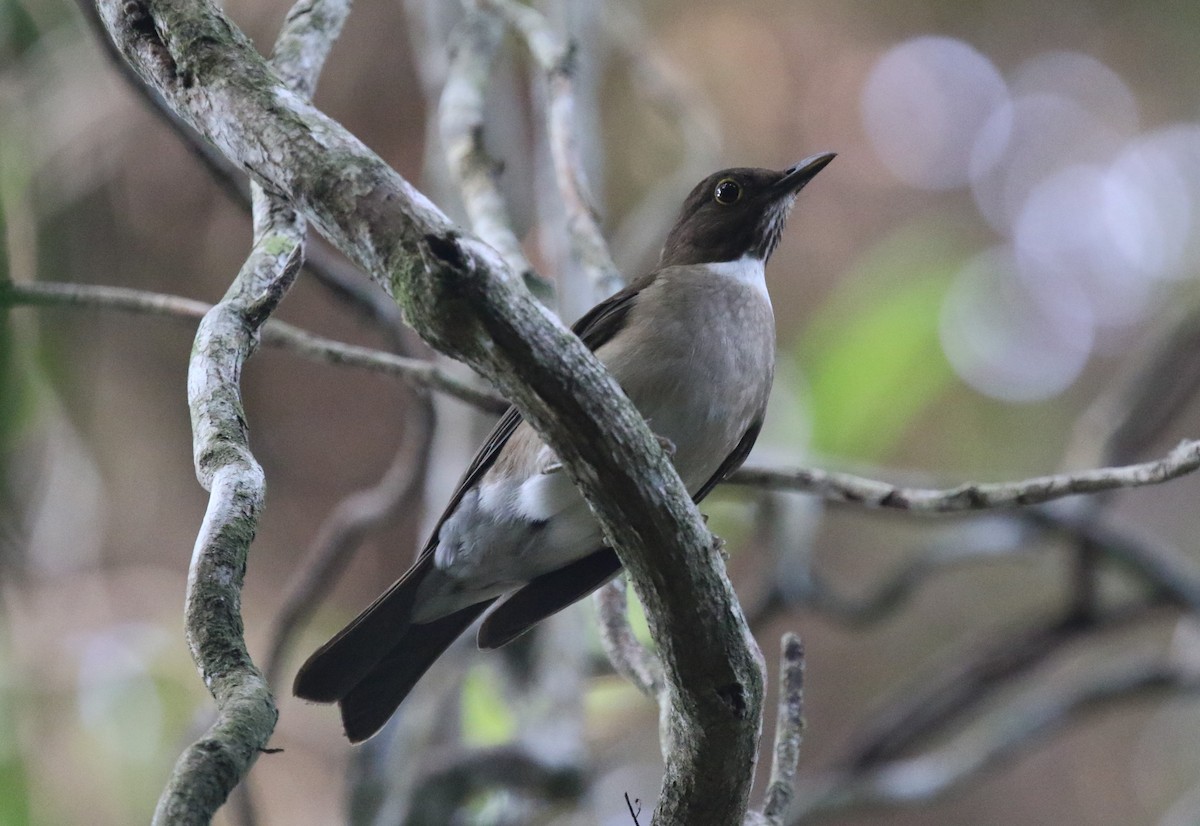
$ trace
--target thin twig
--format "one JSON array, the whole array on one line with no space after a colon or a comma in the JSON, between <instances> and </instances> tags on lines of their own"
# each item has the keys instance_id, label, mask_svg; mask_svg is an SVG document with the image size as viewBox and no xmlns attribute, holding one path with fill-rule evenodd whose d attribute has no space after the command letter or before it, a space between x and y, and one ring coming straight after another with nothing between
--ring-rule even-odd
<instances>
[{"instance_id":1,"label":"thin twig","mask_svg":"<svg viewBox=\"0 0 1200 826\"><path fill-rule=\"evenodd\" d=\"M1191 473L1200 468L1200 441L1184 440L1164 458L1138 464L1032 478L1017 482L985 483L967 483L948 489L908 488L847 473L808 468L782 470L743 468L730 477L729 483L743 486L814 493L830 501L925 514L937 514L1034 505L1069 496L1159 484Z\"/></svg>"},{"instance_id":2,"label":"thin twig","mask_svg":"<svg viewBox=\"0 0 1200 826\"><path fill-rule=\"evenodd\" d=\"M789 632L783 636L781 643L780 687L771 775L762 813L768 826L783 826L795 793L795 782L803 733L805 726L803 706L804 671L805 664L803 644L798 636Z\"/></svg>"},{"instance_id":3,"label":"thin twig","mask_svg":"<svg viewBox=\"0 0 1200 826\"><path fill-rule=\"evenodd\" d=\"M658 701L664 689L664 681L662 665L656 654L637 639L629 622L627 610L627 587L624 577L617 577L600 588L596 593L594 599L598 612L600 641L604 650L615 670L644 694Z\"/></svg>"},{"instance_id":4,"label":"thin twig","mask_svg":"<svg viewBox=\"0 0 1200 826\"><path fill-rule=\"evenodd\" d=\"M414 359L375 349L334 341L271 318L261 329L262 345L278 347L318 361L357 367L396 376L416 387L438 391L489 412L501 413L509 406L502 398L458 379L436 366L422 359ZM63 306L115 310L178 319L201 319L212 305L184 297L120 287L42 282L31 284L0 283L0 306Z\"/></svg>"},{"instance_id":5,"label":"thin twig","mask_svg":"<svg viewBox=\"0 0 1200 826\"><path fill-rule=\"evenodd\" d=\"M810 468L781 470L747 467L735 472L728 484L776 490L792 490L815 494L834 502L928 514L941 514L1038 504L1069 496L1158 484L1190 474L1200 467L1200 441L1185 440L1164 458L1139 464L996 483L968 483L948 489L910 488L846 473ZM508 406L503 399L459 381L430 363L364 347L335 342L272 319L263 328L263 343L336 364L356 366L400 376L416 385L443 392L488 411L501 412ZM201 302L176 296L116 287L52 283L20 284L4 282L0 284L0 305L86 306L189 319L201 318L210 306Z\"/></svg>"}]
</instances>

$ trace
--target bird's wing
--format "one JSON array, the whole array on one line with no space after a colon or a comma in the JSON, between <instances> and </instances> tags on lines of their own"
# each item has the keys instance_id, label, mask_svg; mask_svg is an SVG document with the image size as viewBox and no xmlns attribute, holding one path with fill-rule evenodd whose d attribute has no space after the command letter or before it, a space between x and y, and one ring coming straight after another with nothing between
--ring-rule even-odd
<instances>
[{"instance_id":1,"label":"bird's wing","mask_svg":"<svg viewBox=\"0 0 1200 826\"><path fill-rule=\"evenodd\" d=\"M492 649L505 645L544 619L573 603L605 583L620 571L621 563L614 551L606 546L564 567L535 578L495 607L485 618L478 632L478 643L481 648ZM692 498L698 503L746 460L761 430L763 418L761 412L750 425L736 447Z\"/></svg>"},{"instance_id":2,"label":"bird's wing","mask_svg":"<svg viewBox=\"0 0 1200 826\"><path fill-rule=\"evenodd\" d=\"M441 526L454 511L467 491L475 485L495 462L501 451L523 419L516 408L510 407L504 414L474 458L458 485L441 516L418 560L434 551ZM593 352L613 338L624 326L638 294L648 279L643 278L611 296L594 307L573 325L572 330Z\"/></svg>"},{"instance_id":3,"label":"bird's wing","mask_svg":"<svg viewBox=\"0 0 1200 826\"><path fill-rule=\"evenodd\" d=\"M431 567L440 528L465 495L491 467L523 418L515 408L510 408L502 416L464 474L430 536L411 568L338 634L316 651L298 671L292 690L297 696L324 703L344 699L363 682L362 693L366 692L369 675L376 681L396 678L396 668L385 667L400 647L410 651L403 681L410 687L450 643L487 607L487 603L464 610L438 621L441 632L433 634L428 624L420 627L425 631L421 652L413 652L409 633L411 616L418 588ZM597 305L573 326L573 330L593 352L612 338L623 327L641 289L650 281L646 276ZM379 715L373 714L371 722L363 725L364 730L371 728ZM375 710L377 704L372 699L361 704Z\"/></svg>"},{"instance_id":4,"label":"bird's wing","mask_svg":"<svg viewBox=\"0 0 1200 826\"><path fill-rule=\"evenodd\" d=\"M725 459L713 475L707 480L694 497L694 501L698 503L702 500L719 484L742 465L750 453L757 439L762 427L765 411L762 411L751 423L736 447Z\"/></svg>"}]
</instances>

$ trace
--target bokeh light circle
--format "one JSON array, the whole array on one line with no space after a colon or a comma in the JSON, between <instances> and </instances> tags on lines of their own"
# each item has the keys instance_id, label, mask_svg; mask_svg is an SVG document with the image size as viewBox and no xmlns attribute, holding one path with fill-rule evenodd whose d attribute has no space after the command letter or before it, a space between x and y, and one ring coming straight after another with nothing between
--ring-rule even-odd
<instances>
[{"instance_id":1,"label":"bokeh light circle","mask_svg":"<svg viewBox=\"0 0 1200 826\"><path fill-rule=\"evenodd\" d=\"M992 112L1008 99L1007 87L999 72L985 56L963 41L945 37L923 36L895 46L879 59L866 82L861 103L863 123L878 157L895 176L912 186L940 191L966 185L972 148L977 133Z\"/></svg>"}]
</instances>

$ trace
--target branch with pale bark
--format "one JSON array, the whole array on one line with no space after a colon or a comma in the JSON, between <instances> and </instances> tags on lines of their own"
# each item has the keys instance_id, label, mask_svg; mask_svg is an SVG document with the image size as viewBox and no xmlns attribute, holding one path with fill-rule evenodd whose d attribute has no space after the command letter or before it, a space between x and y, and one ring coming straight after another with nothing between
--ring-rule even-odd
<instances>
[{"instance_id":1,"label":"branch with pale bark","mask_svg":"<svg viewBox=\"0 0 1200 826\"><path fill-rule=\"evenodd\" d=\"M248 430L240 392L240 370L258 344L258 331L294 282L303 258L305 220L288 203L252 183L254 247L222 301L206 313L198 328L188 372L188 394L197 478L211 495L192 558L185 602L185 631L194 661L217 704L217 718L206 734L182 753L156 807L154 823L207 823L247 772L273 732L278 713L266 681L246 651L240 607L246 562L265 494L264 474L248 446ZM291 93L311 97L319 71L349 12L349 3L330 0L302 0L292 10L277 42L273 67L284 76ZM125 6L125 23L144 32L150 23L143 10Z\"/></svg>"}]
</instances>

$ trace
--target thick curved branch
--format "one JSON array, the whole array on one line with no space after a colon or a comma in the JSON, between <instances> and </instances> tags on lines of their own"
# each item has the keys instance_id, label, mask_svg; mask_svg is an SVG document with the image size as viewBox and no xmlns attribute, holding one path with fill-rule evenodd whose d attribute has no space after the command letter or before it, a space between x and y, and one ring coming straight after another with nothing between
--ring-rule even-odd
<instances>
[{"instance_id":1,"label":"thick curved branch","mask_svg":"<svg viewBox=\"0 0 1200 826\"><path fill-rule=\"evenodd\" d=\"M279 193L319 224L323 233L395 295L415 328L434 346L477 367L512 398L558 456L584 494L638 589L671 684L673 748L656 811L657 823L722 824L739 821L745 813L760 728L763 687L762 662L726 576L719 549L671 465L640 415L589 350L535 301L486 244L461 234L428 200L339 125L281 86L241 33L212 4L196 0L103 1L103 18L122 52L180 114L270 191Z\"/></svg>"}]
</instances>

